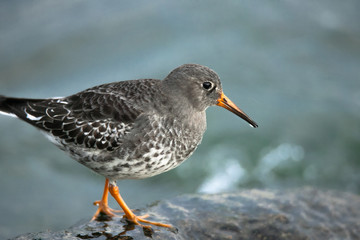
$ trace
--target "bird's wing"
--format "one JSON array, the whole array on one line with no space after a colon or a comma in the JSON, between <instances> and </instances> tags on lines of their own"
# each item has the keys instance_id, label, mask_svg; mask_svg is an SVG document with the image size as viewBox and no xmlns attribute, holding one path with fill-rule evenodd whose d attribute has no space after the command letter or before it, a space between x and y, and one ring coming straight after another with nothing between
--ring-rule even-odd
<instances>
[{"instance_id":1,"label":"bird's wing","mask_svg":"<svg viewBox=\"0 0 360 240\"><path fill-rule=\"evenodd\" d=\"M137 82L118 82L120 83L107 84L92 88L71 96L63 98L39 99L26 99L8 98L2 101L2 110L8 114L12 114L44 131L57 141L63 141L78 145L82 145L88 148L106 149L111 151L120 145L124 136L131 131L135 120L146 109L146 104L133 103L135 98L139 102L139 97L133 97L137 94L133 85Z\"/></svg>"}]
</instances>

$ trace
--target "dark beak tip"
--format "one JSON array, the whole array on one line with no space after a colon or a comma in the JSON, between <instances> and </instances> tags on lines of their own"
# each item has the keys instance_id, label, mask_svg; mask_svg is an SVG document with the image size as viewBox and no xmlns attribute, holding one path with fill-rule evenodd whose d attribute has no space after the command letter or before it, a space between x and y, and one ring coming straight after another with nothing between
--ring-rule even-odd
<instances>
[{"instance_id":1,"label":"dark beak tip","mask_svg":"<svg viewBox=\"0 0 360 240\"><path fill-rule=\"evenodd\" d=\"M223 94L220 96L222 97L217 100L217 105L226 109L230 111L240 117L247 122L248 122L249 125L254 128L258 128L258 124L249 117L240 109L230 100L226 98L227 97Z\"/></svg>"}]
</instances>

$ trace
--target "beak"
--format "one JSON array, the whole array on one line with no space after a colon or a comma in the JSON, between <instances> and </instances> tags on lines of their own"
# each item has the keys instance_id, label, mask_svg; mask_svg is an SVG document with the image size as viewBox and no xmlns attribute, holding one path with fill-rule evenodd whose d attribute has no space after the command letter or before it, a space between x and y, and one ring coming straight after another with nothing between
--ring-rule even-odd
<instances>
[{"instance_id":1,"label":"beak","mask_svg":"<svg viewBox=\"0 0 360 240\"><path fill-rule=\"evenodd\" d=\"M221 93L221 95L219 99L216 101L218 101L217 105L222 107L230 111L240 117L244 120L248 122L252 127L257 128L258 126L256 122L255 122L249 117L240 109L228 98L223 94L225 93Z\"/></svg>"}]
</instances>

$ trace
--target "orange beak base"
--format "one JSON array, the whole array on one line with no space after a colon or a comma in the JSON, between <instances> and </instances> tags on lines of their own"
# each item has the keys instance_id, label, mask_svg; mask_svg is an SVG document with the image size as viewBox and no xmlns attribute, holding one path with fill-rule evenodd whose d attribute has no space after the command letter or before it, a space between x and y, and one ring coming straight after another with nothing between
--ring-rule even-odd
<instances>
[{"instance_id":1,"label":"orange beak base","mask_svg":"<svg viewBox=\"0 0 360 240\"><path fill-rule=\"evenodd\" d=\"M224 93L223 92L218 100L218 101L217 105L226 109L230 111L240 117L244 120L248 122L252 127L257 128L258 126L256 122L255 122L249 117L240 109L228 98L226 97Z\"/></svg>"}]
</instances>

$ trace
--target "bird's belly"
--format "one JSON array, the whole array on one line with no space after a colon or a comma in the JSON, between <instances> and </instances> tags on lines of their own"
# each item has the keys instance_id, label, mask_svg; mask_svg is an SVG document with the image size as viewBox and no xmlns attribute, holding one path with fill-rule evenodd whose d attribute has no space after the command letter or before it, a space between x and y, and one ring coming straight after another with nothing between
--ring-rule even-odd
<instances>
[{"instance_id":1,"label":"bird's belly","mask_svg":"<svg viewBox=\"0 0 360 240\"><path fill-rule=\"evenodd\" d=\"M109 152L105 150L92 149L67 145L59 143L57 144L61 149L70 154L70 156L82 164L99 174L111 180L124 179L139 179L154 176L170 170L178 166L192 155L201 141L202 135L197 138L185 135L180 137L165 137L152 140L145 137L138 143L134 149L126 147L117 149L118 151Z\"/></svg>"},{"instance_id":2,"label":"bird's belly","mask_svg":"<svg viewBox=\"0 0 360 240\"><path fill-rule=\"evenodd\" d=\"M177 120L170 121L166 119L163 121L157 120L151 122L157 124L148 124L138 127L143 130L126 139L123 139L123 143L115 151L110 151L71 145L61 142L57 145L70 154L75 159L82 164L103 176L111 180L124 179L137 179L151 177L170 170L176 167L189 158L201 141L206 126L199 130L192 127L186 127L182 124L177 124Z\"/></svg>"},{"instance_id":3,"label":"bird's belly","mask_svg":"<svg viewBox=\"0 0 360 240\"><path fill-rule=\"evenodd\" d=\"M124 158L114 158L109 166L109 168L106 172L108 178L113 179L134 179L145 178L157 175L170 170L178 166L187 159L188 159L195 150L199 142L193 142L187 146L181 144L177 147L176 140L173 139L169 145L163 146L156 145L146 151L143 151L150 145L145 142L139 146L138 151L135 151L129 154ZM142 149L143 154L139 155L138 152Z\"/></svg>"},{"instance_id":4,"label":"bird's belly","mask_svg":"<svg viewBox=\"0 0 360 240\"><path fill-rule=\"evenodd\" d=\"M170 170L176 167L189 158L201 141L206 125L205 119L201 118L205 123L199 125L203 127L198 130L197 125L189 125L175 118L163 118L152 115L144 125L138 127L141 131L131 136L124 145L119 147L115 154L113 154L114 158L108 166L107 177L111 179L120 179L131 178L135 179L151 177Z\"/></svg>"}]
</instances>

